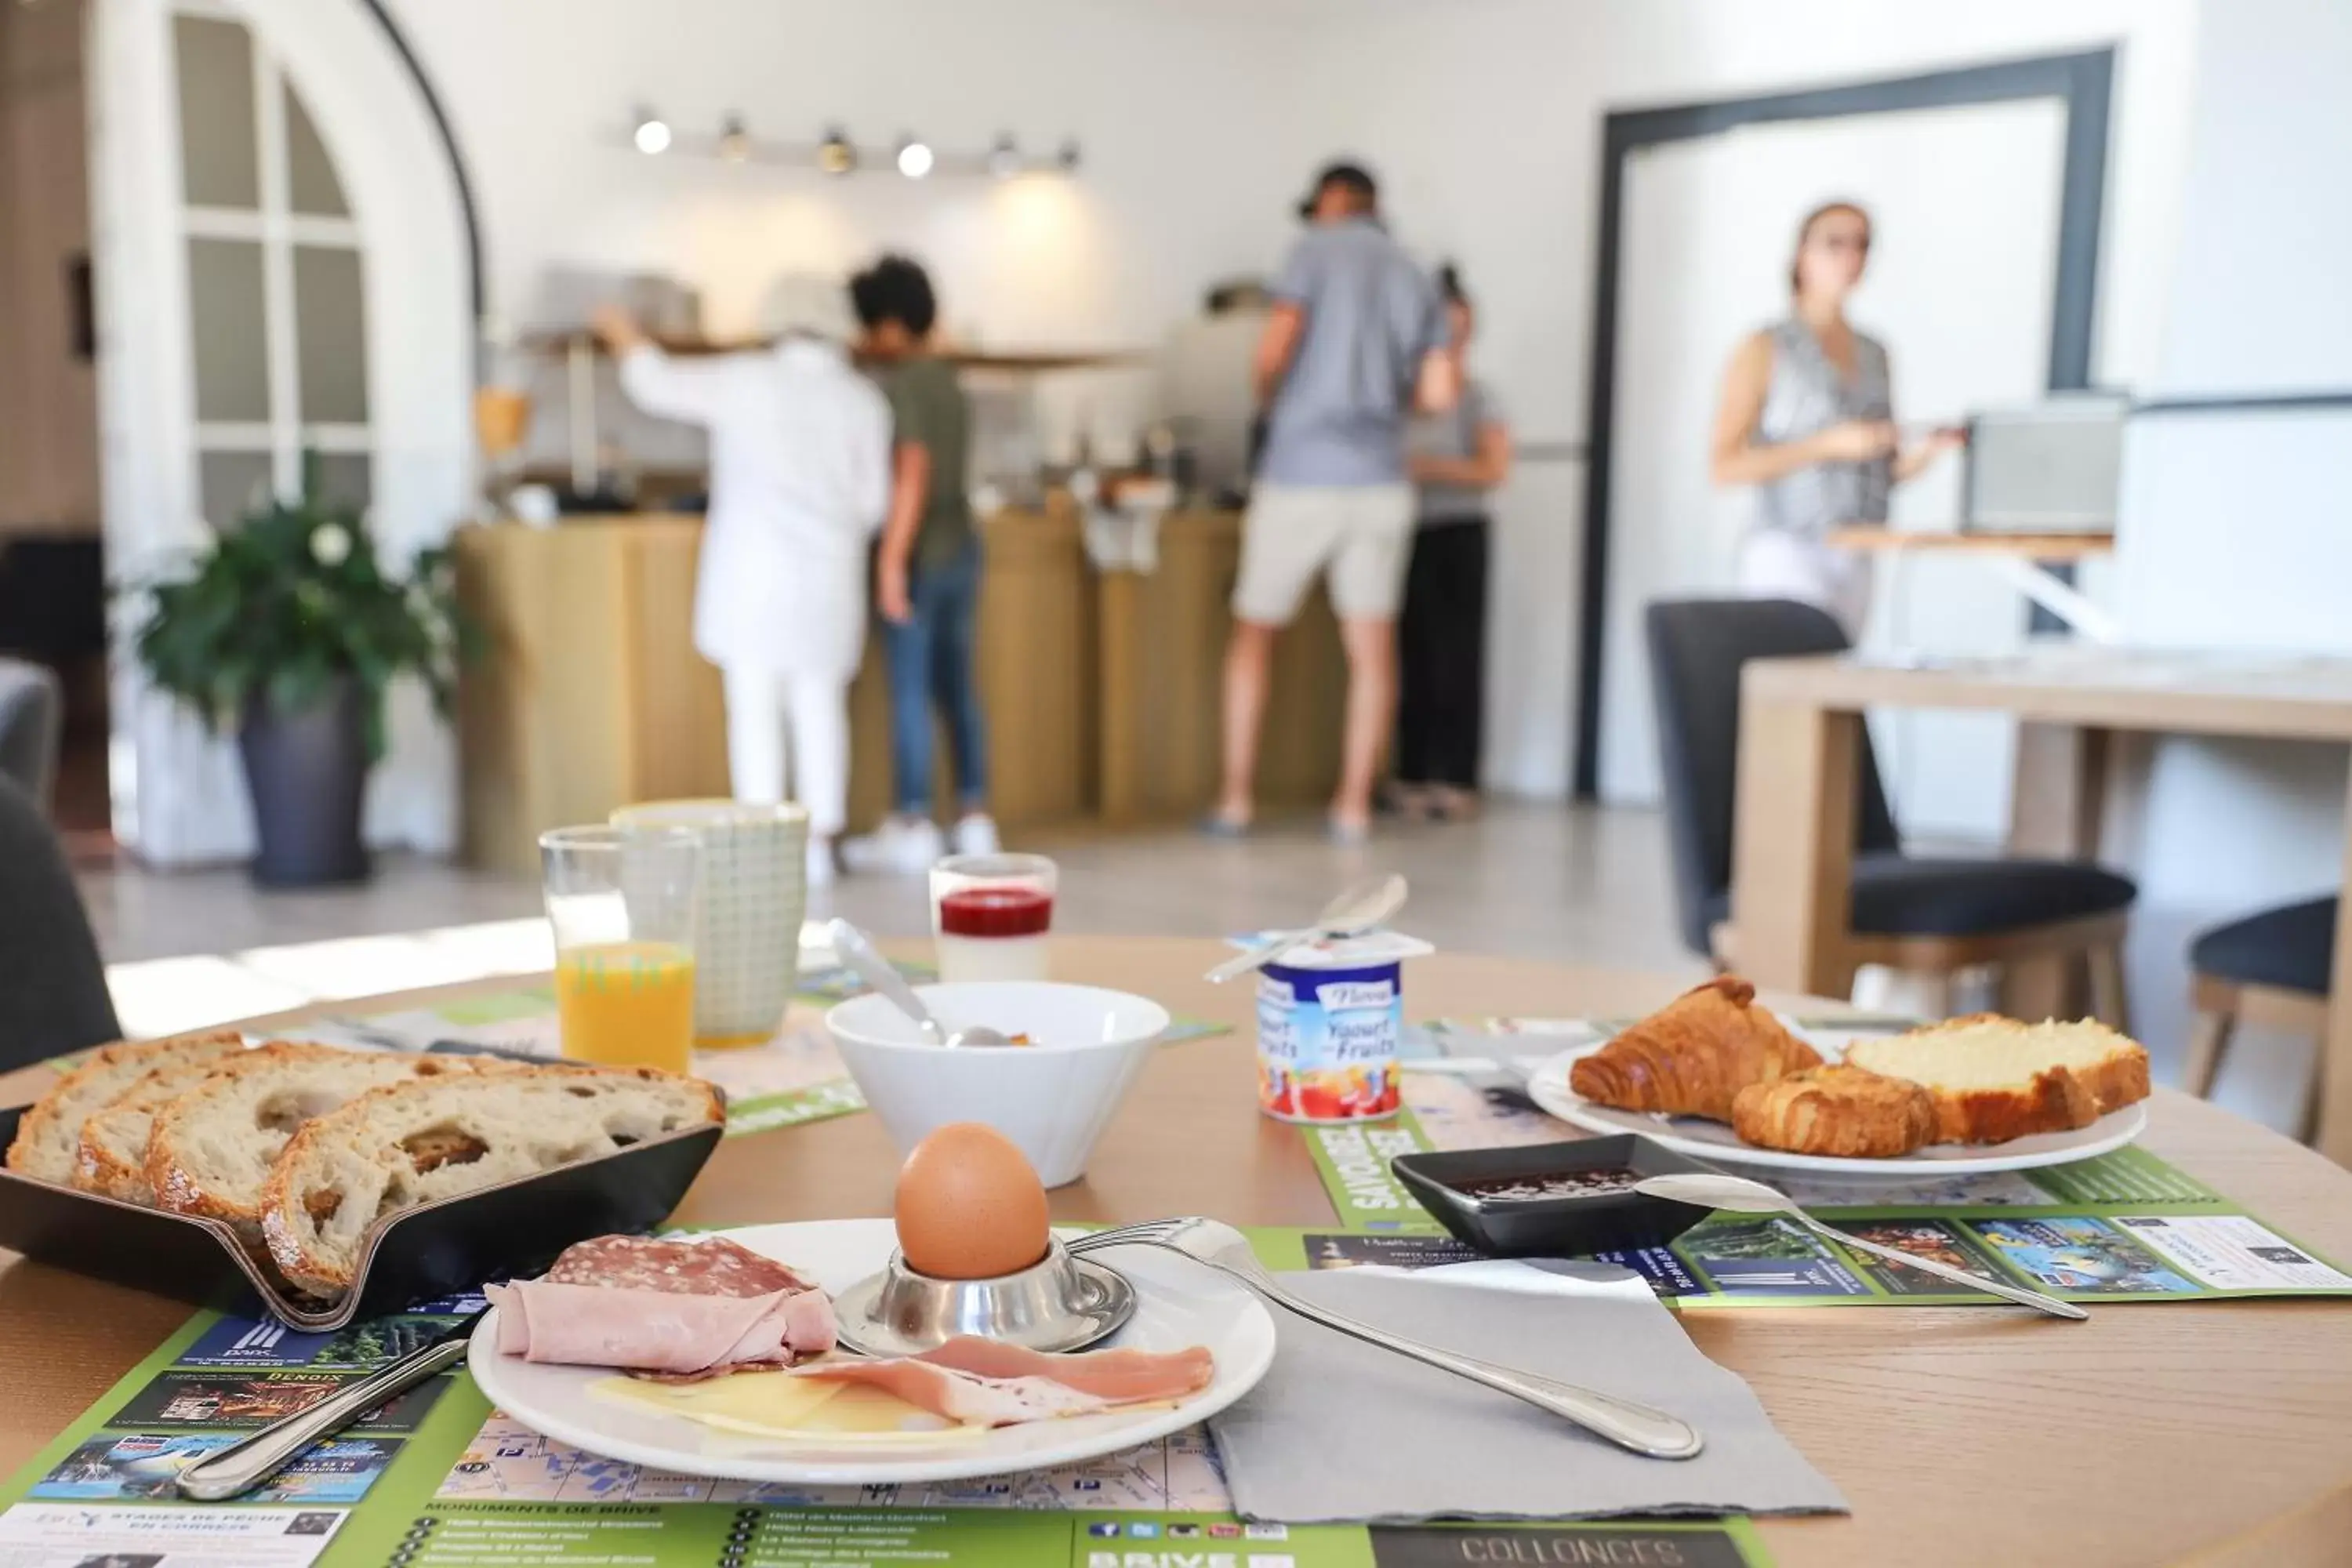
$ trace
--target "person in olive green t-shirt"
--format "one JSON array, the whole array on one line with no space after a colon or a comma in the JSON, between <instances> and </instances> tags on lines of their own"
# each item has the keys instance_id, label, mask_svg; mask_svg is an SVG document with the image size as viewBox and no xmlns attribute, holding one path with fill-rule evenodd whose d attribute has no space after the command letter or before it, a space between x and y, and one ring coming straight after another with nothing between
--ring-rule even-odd
<instances>
[{"instance_id":1,"label":"person in olive green t-shirt","mask_svg":"<svg viewBox=\"0 0 2352 1568\"><path fill-rule=\"evenodd\" d=\"M999 839L987 810L988 779L984 726L973 679L972 647L980 584L981 544L964 487L971 415L954 369L928 349L937 305L929 278L918 262L887 255L851 280L852 300L865 331L860 346L890 405L895 425L892 499L877 554L876 593L884 627L893 710L894 811L874 836L845 847L853 869L926 871L945 849L942 835L931 817L933 706L946 721L961 811L953 837L958 854L993 853Z\"/></svg>"}]
</instances>

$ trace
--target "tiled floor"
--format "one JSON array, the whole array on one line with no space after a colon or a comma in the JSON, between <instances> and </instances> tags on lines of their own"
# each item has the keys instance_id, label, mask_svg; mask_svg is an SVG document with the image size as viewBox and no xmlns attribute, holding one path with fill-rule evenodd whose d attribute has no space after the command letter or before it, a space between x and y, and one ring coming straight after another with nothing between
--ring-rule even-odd
<instances>
[{"instance_id":1,"label":"tiled floor","mask_svg":"<svg viewBox=\"0 0 2352 1568\"><path fill-rule=\"evenodd\" d=\"M1413 898L1400 926L1447 948L1696 976L1704 973L1677 938L1663 818L1644 811L1503 803L1476 824L1390 827L1365 848L1333 847L1310 823L1266 831L1244 843L1208 842L1187 830L1115 836L1094 832L1033 835L1015 845L1053 854L1063 868L1055 924L1064 931L1210 936L1308 918L1331 891L1368 875L1395 869L1411 879ZM126 1028L143 1035L337 998L545 967L548 949L535 880L472 873L429 860L390 858L364 888L306 893L261 893L236 869L158 874L130 866L84 874L83 883ZM2217 1098L2273 1126L2294 1126L2309 1047L2249 1036L2232 1056ZM812 901L813 915L843 914L882 934L916 935L929 927L922 879L848 879ZM2172 1030L2155 1047L2159 1078L2178 1073Z\"/></svg>"}]
</instances>

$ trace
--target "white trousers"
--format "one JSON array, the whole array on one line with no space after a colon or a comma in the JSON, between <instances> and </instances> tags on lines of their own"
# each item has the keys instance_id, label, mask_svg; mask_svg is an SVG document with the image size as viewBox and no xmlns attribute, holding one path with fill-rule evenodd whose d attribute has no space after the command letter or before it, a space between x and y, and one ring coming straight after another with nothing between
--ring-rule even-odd
<instances>
[{"instance_id":1,"label":"white trousers","mask_svg":"<svg viewBox=\"0 0 2352 1568\"><path fill-rule=\"evenodd\" d=\"M1738 594L1745 598L1788 598L1822 608L1840 623L1851 641L1860 642L1867 620L1873 595L1873 562L1866 551L1839 549L1818 540L1803 539L1778 530L1759 530L1748 534L1740 546L1738 569Z\"/></svg>"},{"instance_id":2,"label":"white trousers","mask_svg":"<svg viewBox=\"0 0 2352 1568\"><path fill-rule=\"evenodd\" d=\"M731 784L736 799L768 805L793 798L809 813L811 837L825 839L838 835L845 826L849 764L848 681L830 676L779 673L762 668L730 667L722 668ZM787 795L786 774L788 735L792 788Z\"/></svg>"}]
</instances>

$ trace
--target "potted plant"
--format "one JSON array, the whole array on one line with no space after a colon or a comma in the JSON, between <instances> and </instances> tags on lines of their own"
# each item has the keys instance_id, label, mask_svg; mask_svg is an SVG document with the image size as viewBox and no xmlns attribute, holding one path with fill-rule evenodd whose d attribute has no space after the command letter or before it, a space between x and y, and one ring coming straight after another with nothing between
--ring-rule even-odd
<instances>
[{"instance_id":1,"label":"potted plant","mask_svg":"<svg viewBox=\"0 0 2352 1568\"><path fill-rule=\"evenodd\" d=\"M315 457L306 461L304 493L299 503L275 501L216 538L194 561L193 573L144 584L150 607L135 633L135 654L154 685L193 708L215 731L236 731L259 842L251 870L257 883L281 888L362 880L370 870L361 825L368 770L383 754L385 691L403 674L421 679L443 716L448 713L458 665L475 640L455 601L454 571L445 550L422 551L404 578L383 570L360 514L322 499Z\"/></svg>"}]
</instances>

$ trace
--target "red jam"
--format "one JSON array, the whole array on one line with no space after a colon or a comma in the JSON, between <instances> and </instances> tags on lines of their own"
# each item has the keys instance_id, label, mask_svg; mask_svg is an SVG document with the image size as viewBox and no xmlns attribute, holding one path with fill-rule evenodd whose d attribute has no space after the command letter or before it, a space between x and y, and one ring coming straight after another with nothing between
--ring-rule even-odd
<instances>
[{"instance_id":1,"label":"red jam","mask_svg":"<svg viewBox=\"0 0 2352 1568\"><path fill-rule=\"evenodd\" d=\"M1053 904L1051 895L1027 887L968 887L944 896L938 910L942 934L980 938L1004 938L1043 935L1050 930Z\"/></svg>"}]
</instances>

